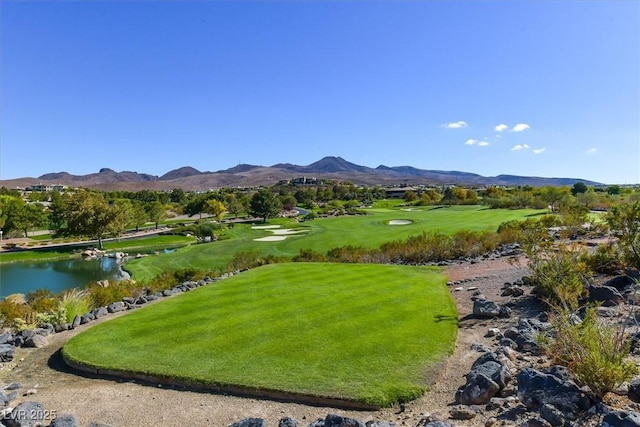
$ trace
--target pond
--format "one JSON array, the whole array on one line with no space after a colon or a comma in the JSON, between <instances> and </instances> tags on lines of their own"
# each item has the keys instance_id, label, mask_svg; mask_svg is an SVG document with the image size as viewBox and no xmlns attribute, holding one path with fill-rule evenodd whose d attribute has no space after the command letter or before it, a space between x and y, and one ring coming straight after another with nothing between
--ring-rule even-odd
<instances>
[{"instance_id":1,"label":"pond","mask_svg":"<svg viewBox=\"0 0 640 427\"><path fill-rule=\"evenodd\" d=\"M26 294L31 291L39 289L48 289L55 294L67 289L76 287L81 288L90 283L105 279L118 280L123 278L121 268L122 260L114 258L104 257L86 260L81 258L58 261L40 262L19 262L0 265L0 298L17 293Z\"/></svg>"}]
</instances>

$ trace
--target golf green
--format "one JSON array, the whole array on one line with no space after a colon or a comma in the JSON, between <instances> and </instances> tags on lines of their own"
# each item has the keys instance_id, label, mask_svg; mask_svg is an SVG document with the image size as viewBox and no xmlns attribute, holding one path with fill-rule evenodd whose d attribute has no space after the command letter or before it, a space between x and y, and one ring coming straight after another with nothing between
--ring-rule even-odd
<instances>
[{"instance_id":1,"label":"golf green","mask_svg":"<svg viewBox=\"0 0 640 427\"><path fill-rule=\"evenodd\" d=\"M437 268L379 265L303 263L289 263L264 266L163 301L95 326L69 340L62 350L64 358L74 364L89 368L148 376L231 390L258 391L264 394L317 397L384 406L417 398L428 388L431 369L453 352L457 330L457 312L446 286L446 279Z\"/></svg>"}]
</instances>

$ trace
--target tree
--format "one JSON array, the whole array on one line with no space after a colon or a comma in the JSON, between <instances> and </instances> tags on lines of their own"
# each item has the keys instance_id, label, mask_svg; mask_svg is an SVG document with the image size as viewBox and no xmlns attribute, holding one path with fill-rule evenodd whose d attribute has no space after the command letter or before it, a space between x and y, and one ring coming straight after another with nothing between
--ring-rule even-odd
<instances>
[{"instance_id":1,"label":"tree","mask_svg":"<svg viewBox=\"0 0 640 427\"><path fill-rule=\"evenodd\" d=\"M558 206L557 206L568 194L567 188L550 186L544 188L541 196L544 201L548 203L549 208L551 212L555 212Z\"/></svg>"},{"instance_id":2,"label":"tree","mask_svg":"<svg viewBox=\"0 0 640 427\"><path fill-rule=\"evenodd\" d=\"M280 213L282 209L282 204L277 196L272 193L269 189L261 189L251 197L250 202L249 213L253 216L263 218L263 222L266 222L268 217L274 216Z\"/></svg>"},{"instance_id":3,"label":"tree","mask_svg":"<svg viewBox=\"0 0 640 427\"><path fill-rule=\"evenodd\" d=\"M574 197L575 195L587 192L588 188L587 187L584 183L580 182L576 182L571 189L571 193Z\"/></svg>"},{"instance_id":4,"label":"tree","mask_svg":"<svg viewBox=\"0 0 640 427\"><path fill-rule=\"evenodd\" d=\"M226 204L228 212L234 215L237 220L239 214L245 211L245 209L240 199L234 194L229 194L226 199Z\"/></svg>"},{"instance_id":5,"label":"tree","mask_svg":"<svg viewBox=\"0 0 640 427\"><path fill-rule=\"evenodd\" d=\"M80 190L72 195L68 196L63 206L63 210L62 218L64 225L58 232L65 235L80 236L86 236L97 239L100 248L103 247L102 239L116 228L114 222L120 219L120 208L113 208L109 205L101 194L84 190Z\"/></svg>"},{"instance_id":6,"label":"tree","mask_svg":"<svg viewBox=\"0 0 640 427\"><path fill-rule=\"evenodd\" d=\"M158 229L160 222L166 218L166 210L164 205L158 201L146 203L144 208L149 216L149 220L155 223L155 228Z\"/></svg>"},{"instance_id":7,"label":"tree","mask_svg":"<svg viewBox=\"0 0 640 427\"><path fill-rule=\"evenodd\" d=\"M293 210L297 203L297 202L296 198L292 195L288 194L289 195L281 196L280 199L284 210L289 211Z\"/></svg>"},{"instance_id":8,"label":"tree","mask_svg":"<svg viewBox=\"0 0 640 427\"><path fill-rule=\"evenodd\" d=\"M204 206L204 212L210 214L214 217L216 221L220 222L221 221L226 210L224 203L216 199L207 200Z\"/></svg>"}]
</instances>

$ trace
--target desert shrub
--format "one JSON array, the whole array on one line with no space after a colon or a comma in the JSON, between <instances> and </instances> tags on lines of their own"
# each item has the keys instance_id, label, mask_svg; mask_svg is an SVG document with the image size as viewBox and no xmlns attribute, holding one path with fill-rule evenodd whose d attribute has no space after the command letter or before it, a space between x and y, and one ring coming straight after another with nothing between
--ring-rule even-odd
<instances>
[{"instance_id":1,"label":"desert shrub","mask_svg":"<svg viewBox=\"0 0 640 427\"><path fill-rule=\"evenodd\" d=\"M60 302L61 306L60 310L64 312L65 320L68 324L72 322L76 315L83 315L91 310L91 303L87 293L76 288L74 288L64 292L60 298Z\"/></svg>"},{"instance_id":2,"label":"desert shrub","mask_svg":"<svg viewBox=\"0 0 640 427\"><path fill-rule=\"evenodd\" d=\"M531 271L531 279L538 294L552 304L557 304L566 308L575 309L578 305L579 300L585 295L587 282L590 272L585 262L581 260L582 253L575 247L570 248L564 245L553 247L549 245L526 248L529 261L528 264Z\"/></svg>"},{"instance_id":3,"label":"desert shrub","mask_svg":"<svg viewBox=\"0 0 640 427\"><path fill-rule=\"evenodd\" d=\"M116 282L109 281L107 286L102 286L98 284L93 284L85 288L90 302L90 307L94 308L106 306L113 302L120 301L126 297L138 297L142 292L142 287L136 284L136 282L129 280L124 280Z\"/></svg>"},{"instance_id":4,"label":"desert shrub","mask_svg":"<svg viewBox=\"0 0 640 427\"><path fill-rule=\"evenodd\" d=\"M256 250L249 250L247 251L242 251L235 253L233 257L228 266L229 270L234 271L247 269L262 265L261 254Z\"/></svg>"},{"instance_id":5,"label":"desert shrub","mask_svg":"<svg viewBox=\"0 0 640 427\"><path fill-rule=\"evenodd\" d=\"M295 262L322 262L326 261L326 256L312 249L301 249L298 254L294 256L292 260Z\"/></svg>"},{"instance_id":6,"label":"desert shrub","mask_svg":"<svg viewBox=\"0 0 640 427\"><path fill-rule=\"evenodd\" d=\"M640 200L633 203L622 203L612 207L606 216L606 220L611 229L612 233L618 238L619 245L625 261L632 267L640 268Z\"/></svg>"},{"instance_id":7,"label":"desert shrub","mask_svg":"<svg viewBox=\"0 0 640 427\"><path fill-rule=\"evenodd\" d=\"M522 245L536 245L543 241L548 239L548 226L540 220L529 218L523 221L517 220L508 221L501 224L497 229L499 243L518 243Z\"/></svg>"},{"instance_id":8,"label":"desert shrub","mask_svg":"<svg viewBox=\"0 0 640 427\"><path fill-rule=\"evenodd\" d=\"M611 274L618 270L622 269L624 263L623 260L623 256L618 247L618 246L608 242L607 244L599 245L592 254L586 252L581 256L580 260L586 264L590 270L600 273Z\"/></svg>"},{"instance_id":9,"label":"desert shrub","mask_svg":"<svg viewBox=\"0 0 640 427\"><path fill-rule=\"evenodd\" d=\"M359 246L345 245L347 246L338 247L330 249L327 253L327 260L331 262L350 263L359 263L363 261L368 251L367 249Z\"/></svg>"},{"instance_id":10,"label":"desert shrub","mask_svg":"<svg viewBox=\"0 0 640 427\"><path fill-rule=\"evenodd\" d=\"M588 307L585 313L584 319L578 323L571 321L573 317L571 311L564 309L558 309L552 319L554 337L547 349L548 353L554 362L567 367L581 384L588 386L595 395L600 398L634 376L637 371L636 365L631 361L627 359L630 349L630 340L623 326L606 325L598 319L597 312L594 307Z\"/></svg>"}]
</instances>

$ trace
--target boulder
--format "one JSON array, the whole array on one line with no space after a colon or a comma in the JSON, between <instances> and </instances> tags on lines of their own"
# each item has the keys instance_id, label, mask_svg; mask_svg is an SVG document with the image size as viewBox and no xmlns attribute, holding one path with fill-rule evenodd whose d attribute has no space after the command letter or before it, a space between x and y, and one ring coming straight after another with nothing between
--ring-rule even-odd
<instances>
[{"instance_id":1,"label":"boulder","mask_svg":"<svg viewBox=\"0 0 640 427\"><path fill-rule=\"evenodd\" d=\"M606 282L604 286L612 287L621 292L625 292L627 290L631 287L635 285L635 281L631 276L627 275L619 275L614 277Z\"/></svg>"},{"instance_id":2,"label":"boulder","mask_svg":"<svg viewBox=\"0 0 640 427\"><path fill-rule=\"evenodd\" d=\"M5 344L12 340L13 338L12 334L8 333L2 333L4 334L0 334L0 345Z\"/></svg>"},{"instance_id":3,"label":"boulder","mask_svg":"<svg viewBox=\"0 0 640 427\"><path fill-rule=\"evenodd\" d=\"M618 305L624 301L624 298L616 288L609 286L605 286L591 285L589 288L589 295L588 300L591 302L601 302L605 307L609 307Z\"/></svg>"},{"instance_id":4,"label":"boulder","mask_svg":"<svg viewBox=\"0 0 640 427\"><path fill-rule=\"evenodd\" d=\"M48 413L45 409L42 403L33 401L27 401L16 406L4 421L5 425L8 427L30 427L45 426L45 418Z\"/></svg>"},{"instance_id":5,"label":"boulder","mask_svg":"<svg viewBox=\"0 0 640 427\"><path fill-rule=\"evenodd\" d=\"M500 390L500 386L488 376L482 373L478 373L470 378L462 389L458 397L459 403L466 405L480 405L489 403L492 397Z\"/></svg>"},{"instance_id":6,"label":"boulder","mask_svg":"<svg viewBox=\"0 0 640 427\"><path fill-rule=\"evenodd\" d=\"M278 427L298 427L298 422L294 419L290 417L285 417L281 419L280 418L278 425Z\"/></svg>"},{"instance_id":7,"label":"boulder","mask_svg":"<svg viewBox=\"0 0 640 427\"><path fill-rule=\"evenodd\" d=\"M324 427L366 427L364 423L358 420L346 417L341 416L336 414L328 414L324 421Z\"/></svg>"},{"instance_id":8,"label":"boulder","mask_svg":"<svg viewBox=\"0 0 640 427\"><path fill-rule=\"evenodd\" d=\"M81 320L82 320L80 315L76 315L73 320L71 325L71 329L74 329L81 325Z\"/></svg>"},{"instance_id":9,"label":"boulder","mask_svg":"<svg viewBox=\"0 0 640 427\"><path fill-rule=\"evenodd\" d=\"M49 344L47 338L41 335L36 334L31 337L25 340L24 345L24 347L33 348L40 348L45 346Z\"/></svg>"},{"instance_id":10,"label":"boulder","mask_svg":"<svg viewBox=\"0 0 640 427\"><path fill-rule=\"evenodd\" d=\"M17 398L17 391L13 391L9 393L7 393L4 391L0 391L0 408L3 408L7 406Z\"/></svg>"},{"instance_id":11,"label":"boulder","mask_svg":"<svg viewBox=\"0 0 640 427\"><path fill-rule=\"evenodd\" d=\"M602 422L601 427L640 427L640 413L628 411L612 411L605 415Z\"/></svg>"},{"instance_id":12,"label":"boulder","mask_svg":"<svg viewBox=\"0 0 640 427\"><path fill-rule=\"evenodd\" d=\"M15 353L15 348L13 345L9 344L0 344L0 362L9 362L13 360Z\"/></svg>"},{"instance_id":13,"label":"boulder","mask_svg":"<svg viewBox=\"0 0 640 427\"><path fill-rule=\"evenodd\" d=\"M585 401L585 396L573 381L567 381L554 375L546 373L530 368L525 368L519 372L517 378L518 388L517 395L520 401L528 408L532 410L539 410L542 405L549 404L561 411L564 417L572 420L582 410L587 409L590 403Z\"/></svg>"},{"instance_id":14,"label":"boulder","mask_svg":"<svg viewBox=\"0 0 640 427\"><path fill-rule=\"evenodd\" d=\"M96 319L106 316L109 313L107 308L105 307L100 307L93 310L92 309L92 313Z\"/></svg>"},{"instance_id":15,"label":"boulder","mask_svg":"<svg viewBox=\"0 0 640 427\"><path fill-rule=\"evenodd\" d=\"M232 424L227 427L267 427L266 421L260 418L248 418L243 420L242 420Z\"/></svg>"},{"instance_id":16,"label":"boulder","mask_svg":"<svg viewBox=\"0 0 640 427\"><path fill-rule=\"evenodd\" d=\"M484 299L476 299L473 304L473 316L480 318L494 318L500 316L500 309L499 305L492 301Z\"/></svg>"},{"instance_id":17,"label":"boulder","mask_svg":"<svg viewBox=\"0 0 640 427\"><path fill-rule=\"evenodd\" d=\"M121 301L117 301L112 303L107 306L107 311L110 313L114 313L122 311L125 307L125 303Z\"/></svg>"},{"instance_id":18,"label":"boulder","mask_svg":"<svg viewBox=\"0 0 640 427\"><path fill-rule=\"evenodd\" d=\"M81 427L77 419L74 415L68 414L64 414L56 417L51 423L48 427Z\"/></svg>"}]
</instances>

